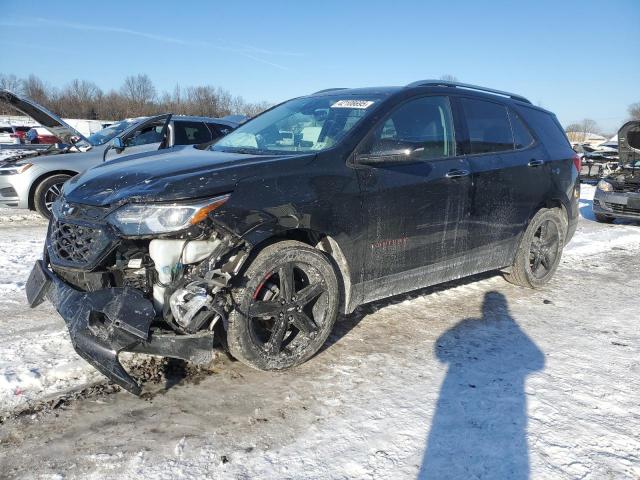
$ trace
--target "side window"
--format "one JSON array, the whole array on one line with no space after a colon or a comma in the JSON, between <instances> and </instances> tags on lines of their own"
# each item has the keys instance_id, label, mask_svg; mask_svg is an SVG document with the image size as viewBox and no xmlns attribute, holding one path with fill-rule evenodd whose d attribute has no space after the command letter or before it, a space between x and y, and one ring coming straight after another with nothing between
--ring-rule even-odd
<instances>
[{"instance_id":1,"label":"side window","mask_svg":"<svg viewBox=\"0 0 640 480\"><path fill-rule=\"evenodd\" d=\"M129 147L134 146L144 145L162 142L163 138L162 132L166 119L162 118L152 123L145 123L127 135L127 136L124 140L125 145Z\"/></svg>"},{"instance_id":2,"label":"side window","mask_svg":"<svg viewBox=\"0 0 640 480\"><path fill-rule=\"evenodd\" d=\"M212 124L207 124L207 126L210 131L212 139L216 139L226 135L234 129L226 125Z\"/></svg>"},{"instance_id":3,"label":"side window","mask_svg":"<svg viewBox=\"0 0 640 480\"><path fill-rule=\"evenodd\" d=\"M514 142L506 106L495 103L481 100L465 98L460 99L468 129L470 144L470 153L475 154L513 150L514 148Z\"/></svg>"},{"instance_id":4,"label":"side window","mask_svg":"<svg viewBox=\"0 0 640 480\"><path fill-rule=\"evenodd\" d=\"M513 130L514 142L515 148L520 149L525 148L531 145L535 141L528 129L524 124L520 118L515 112L511 111L510 114L511 125Z\"/></svg>"},{"instance_id":5,"label":"side window","mask_svg":"<svg viewBox=\"0 0 640 480\"><path fill-rule=\"evenodd\" d=\"M208 142L212 139L209 130L203 122L174 121L174 141L175 145L190 145Z\"/></svg>"},{"instance_id":6,"label":"side window","mask_svg":"<svg viewBox=\"0 0 640 480\"><path fill-rule=\"evenodd\" d=\"M442 96L429 96L411 100L395 109L374 132L368 146L363 153L377 155L407 154L413 151L416 158L424 160L433 158L450 157L455 155L455 146L453 124L449 98Z\"/></svg>"}]
</instances>

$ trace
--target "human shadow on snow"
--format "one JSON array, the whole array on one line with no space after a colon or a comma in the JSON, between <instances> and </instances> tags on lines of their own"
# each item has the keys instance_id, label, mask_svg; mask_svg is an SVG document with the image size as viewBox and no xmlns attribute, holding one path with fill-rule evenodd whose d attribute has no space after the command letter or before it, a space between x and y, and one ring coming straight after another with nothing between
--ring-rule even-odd
<instances>
[{"instance_id":1,"label":"human shadow on snow","mask_svg":"<svg viewBox=\"0 0 640 480\"><path fill-rule=\"evenodd\" d=\"M520 328L510 314L506 298L500 293L493 291L485 294L481 318L470 318L462 320L439 337L434 347L437 358L449 366L440 390L418 479L528 479L530 471L527 438L527 417L525 383L527 375L544 368L544 354Z\"/></svg>"}]
</instances>

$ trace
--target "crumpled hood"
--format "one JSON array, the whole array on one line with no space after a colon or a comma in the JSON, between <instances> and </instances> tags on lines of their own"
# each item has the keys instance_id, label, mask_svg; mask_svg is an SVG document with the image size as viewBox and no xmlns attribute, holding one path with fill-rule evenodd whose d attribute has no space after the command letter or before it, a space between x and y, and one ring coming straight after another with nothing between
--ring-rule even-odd
<instances>
[{"instance_id":1,"label":"crumpled hood","mask_svg":"<svg viewBox=\"0 0 640 480\"><path fill-rule=\"evenodd\" d=\"M279 156L252 155L228 153L197 149L192 146L183 146L170 149L133 155L92 168L73 178L65 185L64 194L66 201L97 206L115 205L129 201L169 201L208 197L232 191L241 178L252 175L250 166L257 162L263 162L283 157Z\"/></svg>"}]
</instances>

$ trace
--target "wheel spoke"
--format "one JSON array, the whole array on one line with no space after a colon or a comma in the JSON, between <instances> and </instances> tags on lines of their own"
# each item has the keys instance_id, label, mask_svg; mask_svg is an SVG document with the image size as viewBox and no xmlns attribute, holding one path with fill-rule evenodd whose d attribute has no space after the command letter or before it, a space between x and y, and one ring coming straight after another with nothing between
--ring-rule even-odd
<instances>
[{"instance_id":1,"label":"wheel spoke","mask_svg":"<svg viewBox=\"0 0 640 480\"><path fill-rule=\"evenodd\" d=\"M540 266L542 259L542 255L538 253L534 255L534 262L531 268L532 268L532 271L537 272Z\"/></svg>"},{"instance_id":2,"label":"wheel spoke","mask_svg":"<svg viewBox=\"0 0 640 480\"><path fill-rule=\"evenodd\" d=\"M273 317L277 315L281 307L280 303L268 301L255 301L250 308L250 315L256 317Z\"/></svg>"},{"instance_id":3,"label":"wheel spoke","mask_svg":"<svg viewBox=\"0 0 640 480\"><path fill-rule=\"evenodd\" d=\"M296 294L297 299L296 303L301 306L305 306L324 292L324 288L322 284L318 282L305 287Z\"/></svg>"},{"instance_id":4,"label":"wheel spoke","mask_svg":"<svg viewBox=\"0 0 640 480\"><path fill-rule=\"evenodd\" d=\"M540 262L545 269L548 270L549 270L552 262L550 261L548 252L541 255L541 259Z\"/></svg>"},{"instance_id":5,"label":"wheel spoke","mask_svg":"<svg viewBox=\"0 0 640 480\"><path fill-rule=\"evenodd\" d=\"M280 293L280 297L285 299L285 301L289 302L294 294L293 264L287 263L279 269Z\"/></svg>"},{"instance_id":6,"label":"wheel spoke","mask_svg":"<svg viewBox=\"0 0 640 480\"><path fill-rule=\"evenodd\" d=\"M545 238L546 240L548 229L548 222L544 222L540 227L540 234L539 239L541 244L544 243Z\"/></svg>"},{"instance_id":7,"label":"wheel spoke","mask_svg":"<svg viewBox=\"0 0 640 480\"><path fill-rule=\"evenodd\" d=\"M294 326L307 335L318 330L318 327L314 321L305 313L301 311L295 313L292 322Z\"/></svg>"},{"instance_id":8,"label":"wheel spoke","mask_svg":"<svg viewBox=\"0 0 640 480\"><path fill-rule=\"evenodd\" d=\"M270 354L276 354L280 352L285 335L288 328L288 323L284 316L276 319L269 340L265 345L267 350Z\"/></svg>"}]
</instances>

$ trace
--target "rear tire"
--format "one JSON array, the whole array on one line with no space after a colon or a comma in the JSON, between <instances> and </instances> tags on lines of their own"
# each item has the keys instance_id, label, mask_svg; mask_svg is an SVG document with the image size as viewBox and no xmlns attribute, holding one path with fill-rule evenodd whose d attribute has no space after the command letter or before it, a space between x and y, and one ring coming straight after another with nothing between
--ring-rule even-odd
<instances>
[{"instance_id":1,"label":"rear tire","mask_svg":"<svg viewBox=\"0 0 640 480\"><path fill-rule=\"evenodd\" d=\"M607 223L609 224L614 222L615 221L615 217L610 217L605 215L599 214L594 214L595 216L596 221L600 223Z\"/></svg>"},{"instance_id":2,"label":"rear tire","mask_svg":"<svg viewBox=\"0 0 640 480\"><path fill-rule=\"evenodd\" d=\"M58 198L62 191L62 185L72 176L64 174L57 174L46 178L38 184L35 190L33 201L34 208L40 215L47 219L51 218L51 206L56 199Z\"/></svg>"},{"instance_id":3,"label":"rear tire","mask_svg":"<svg viewBox=\"0 0 640 480\"><path fill-rule=\"evenodd\" d=\"M309 359L322 347L333 328L339 311L340 295L338 280L334 267L324 253L298 241L282 241L267 247L258 254L248 267L239 286L233 291L234 307L229 316L227 340L230 353L237 359L254 368L262 370L280 370L299 365Z\"/></svg>"},{"instance_id":4,"label":"rear tire","mask_svg":"<svg viewBox=\"0 0 640 480\"><path fill-rule=\"evenodd\" d=\"M514 262L509 272L505 274L505 279L513 284L530 288L540 288L548 283L558 267L566 237L566 222L558 209L542 209L533 217L522 238L515 256Z\"/></svg>"}]
</instances>

